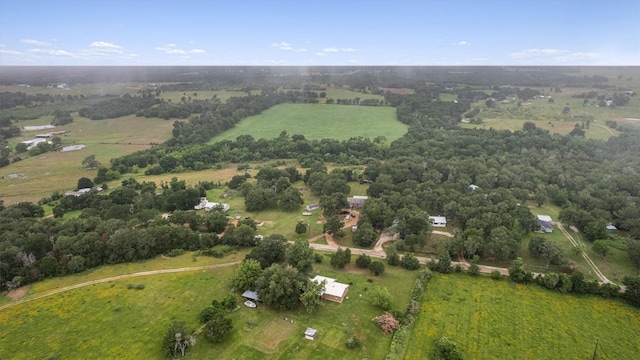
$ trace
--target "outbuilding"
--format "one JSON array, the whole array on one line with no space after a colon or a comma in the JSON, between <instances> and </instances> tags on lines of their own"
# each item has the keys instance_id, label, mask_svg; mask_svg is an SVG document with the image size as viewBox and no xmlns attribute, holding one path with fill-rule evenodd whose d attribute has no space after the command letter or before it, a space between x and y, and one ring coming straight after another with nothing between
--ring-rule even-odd
<instances>
[{"instance_id":1,"label":"outbuilding","mask_svg":"<svg viewBox=\"0 0 640 360\"><path fill-rule=\"evenodd\" d=\"M318 333L316 329L309 327L305 330L304 335L306 340L314 340L317 334Z\"/></svg>"},{"instance_id":2,"label":"outbuilding","mask_svg":"<svg viewBox=\"0 0 640 360\"><path fill-rule=\"evenodd\" d=\"M446 227L447 225L447 221L446 217L442 216L429 216L429 219L434 227Z\"/></svg>"}]
</instances>

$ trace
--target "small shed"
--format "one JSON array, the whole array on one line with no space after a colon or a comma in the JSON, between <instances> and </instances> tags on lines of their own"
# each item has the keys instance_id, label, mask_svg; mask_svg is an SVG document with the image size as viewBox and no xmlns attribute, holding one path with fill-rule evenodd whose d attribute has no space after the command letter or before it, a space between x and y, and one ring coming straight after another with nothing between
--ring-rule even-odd
<instances>
[{"instance_id":1,"label":"small shed","mask_svg":"<svg viewBox=\"0 0 640 360\"><path fill-rule=\"evenodd\" d=\"M553 222L551 217L547 215L537 215L537 217L538 223L540 227L540 231L544 232L549 233L553 232Z\"/></svg>"},{"instance_id":2,"label":"small shed","mask_svg":"<svg viewBox=\"0 0 640 360\"><path fill-rule=\"evenodd\" d=\"M317 210L319 209L319 205L316 203L312 203L314 204L307 205L306 208L307 211L312 211Z\"/></svg>"},{"instance_id":3,"label":"small shed","mask_svg":"<svg viewBox=\"0 0 640 360\"><path fill-rule=\"evenodd\" d=\"M304 333L305 339L310 340L314 340L318 332L316 331L318 330L308 327L305 331Z\"/></svg>"},{"instance_id":4,"label":"small shed","mask_svg":"<svg viewBox=\"0 0 640 360\"><path fill-rule=\"evenodd\" d=\"M242 297L246 299L256 301L260 301L260 299L258 293L255 291L247 290L243 292Z\"/></svg>"},{"instance_id":5,"label":"small shed","mask_svg":"<svg viewBox=\"0 0 640 360\"><path fill-rule=\"evenodd\" d=\"M611 223L609 223L606 227L607 231L612 232L617 230L617 227L615 226Z\"/></svg>"}]
</instances>

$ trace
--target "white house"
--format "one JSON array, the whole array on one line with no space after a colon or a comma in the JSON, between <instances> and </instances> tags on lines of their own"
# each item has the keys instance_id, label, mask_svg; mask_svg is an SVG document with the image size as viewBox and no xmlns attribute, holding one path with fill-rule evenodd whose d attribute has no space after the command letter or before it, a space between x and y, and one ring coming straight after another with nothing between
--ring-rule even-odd
<instances>
[{"instance_id":1,"label":"white house","mask_svg":"<svg viewBox=\"0 0 640 360\"><path fill-rule=\"evenodd\" d=\"M318 275L310 280L315 283L320 283L325 281L325 285L323 289L320 294L321 298L327 300L342 303L346 297L348 291L349 285L337 282L336 279L326 277Z\"/></svg>"},{"instance_id":2,"label":"white house","mask_svg":"<svg viewBox=\"0 0 640 360\"><path fill-rule=\"evenodd\" d=\"M206 211L210 211L218 207L222 207L222 210L225 212L229 210L230 208L229 204L224 203L210 202L208 201L206 197L201 197L201 200L199 204L195 206L194 207L195 210L199 210L203 209Z\"/></svg>"},{"instance_id":3,"label":"white house","mask_svg":"<svg viewBox=\"0 0 640 360\"><path fill-rule=\"evenodd\" d=\"M432 223L433 227L445 227L447 226L447 222L446 217L442 216L429 216L429 219Z\"/></svg>"}]
</instances>

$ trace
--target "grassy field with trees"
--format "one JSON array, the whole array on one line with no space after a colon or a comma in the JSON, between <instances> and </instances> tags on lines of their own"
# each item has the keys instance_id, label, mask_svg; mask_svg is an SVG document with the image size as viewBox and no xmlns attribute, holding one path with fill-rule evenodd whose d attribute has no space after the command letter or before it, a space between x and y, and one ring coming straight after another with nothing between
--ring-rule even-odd
<instances>
[{"instance_id":1,"label":"grassy field with trees","mask_svg":"<svg viewBox=\"0 0 640 360\"><path fill-rule=\"evenodd\" d=\"M598 359L633 359L640 351L640 335L635 331L640 325L640 315L636 309L622 302L591 296L577 296L550 291L534 285L518 285L505 281L495 281L487 277L475 278L464 275L435 275L427 286L420 313L408 345L405 359L424 359L428 357L436 340L444 336L454 341L465 359L494 358L587 359L593 356L596 341L599 337Z\"/></svg>"},{"instance_id":2,"label":"grassy field with trees","mask_svg":"<svg viewBox=\"0 0 640 360\"><path fill-rule=\"evenodd\" d=\"M635 68L624 74L598 74L597 69L533 68L467 68L461 72L438 68L337 68L318 77L275 67L277 74L253 77L262 68L208 68L189 72L158 68L166 84L124 87L118 95L64 95L49 87L46 93L0 92L0 290L25 291L28 302L0 310L0 357L12 357L25 349L35 349L24 358L73 357L79 347L88 358L108 353L110 357L162 357L162 346L185 345L201 322L203 334L187 353L191 358L325 358L328 352L339 358L382 358L400 348L407 358L427 358L433 349L456 345L466 357L506 358L515 353L533 357L574 356L599 337L606 358L626 358L639 339L627 329L638 328L637 315L617 298L640 305L640 186L636 178L640 170L640 107ZM371 320L381 313L368 299L380 300L399 319L417 309L414 279L423 277L390 265L417 269L421 263L410 253L438 255L428 268L450 274L450 261L495 266L493 278L514 270L512 279L528 286L457 275L437 276L426 292L420 321L409 331L405 321L396 339L382 334ZM140 270L149 259L149 269L239 261L248 251L246 282L239 282L234 266L101 282L39 299L38 295L79 281ZM394 240L386 245L389 268L379 277L369 274L366 256L342 269L351 251L314 257L305 240L314 237L319 243L371 249L381 234ZM313 270L351 284L349 299L314 310L317 290L306 280ZM69 121L58 129L71 130L27 152L20 141L31 136L21 126ZM229 296L232 285L246 288L255 285L266 306L236 308L237 295ZM198 210L205 195L209 201L230 204L230 210ZM551 215L555 231L542 233L536 214ZM315 342L302 340L302 331L310 326L321 331ZM446 216L447 228L434 228L427 215ZM62 70L100 78L100 69L69 69ZM55 151L67 144L85 144L88 148L73 152ZM388 333L394 333L395 319L379 318ZM65 190L94 187L91 191L63 196ZM401 343L411 330L414 340L405 351ZM547 291L535 283L563 292L593 294L584 296ZM311 202L319 205L310 215L302 213ZM22 80L21 68L4 76ZM348 215L350 206L359 207L357 220ZM389 289L388 303L383 297L378 285ZM524 270L547 273L536 279ZM105 332L119 335L99 341ZM354 195L367 195L368 200L347 198ZM44 72L38 83L47 83Z\"/></svg>"},{"instance_id":3,"label":"grassy field with trees","mask_svg":"<svg viewBox=\"0 0 640 360\"><path fill-rule=\"evenodd\" d=\"M215 299L219 300L229 294L231 278L236 266L232 265L210 270L138 277L87 286L0 311L0 320L3 330L0 340L0 357L20 359L43 358L54 356L65 358L109 357L128 358L163 358L159 345L163 334L173 319L184 320L190 329L198 328L198 313ZM238 308L230 313L235 328L222 343L212 344L201 337L194 348L189 350L187 358L292 359L296 358L323 359L329 351L334 359L369 358L384 358L392 337L383 334L371 319L383 311L370 304L369 294L376 287L384 287L394 294L391 307L402 312L407 303L410 289L417 273L391 267L382 276L373 276L351 264L342 270L335 270L328 265L330 258L323 256L323 264L314 264L315 273L334 278L350 285L349 296L342 304L327 302L313 314L308 314L300 304L295 310L276 311L260 304L257 309L244 307L238 296ZM362 341L362 346L355 349L346 348L345 342L353 333ZM304 340L303 334L306 327L314 327L320 332L315 341ZM155 269L162 260L157 259L128 270ZM52 286L45 281L31 295L64 285L54 281ZM82 274L68 278L64 284L89 280L94 276ZM167 260L179 266L191 257L186 253L178 260ZM233 256L216 263L234 261ZM188 260L186 266L201 265L201 261L190 264ZM54 336L50 329L57 329Z\"/></svg>"},{"instance_id":4,"label":"grassy field with trees","mask_svg":"<svg viewBox=\"0 0 640 360\"><path fill-rule=\"evenodd\" d=\"M284 104L268 109L260 114L246 118L235 127L213 138L212 143L224 140L235 140L238 136L247 134L252 136L256 139L264 138L269 139L277 137L282 131L286 131L289 135L299 134L303 135L308 139L327 139L346 140L352 137L366 137L373 139L382 135L390 142L400 137L406 132L407 127L398 121L395 115L395 109L391 107L379 107L317 104Z\"/></svg>"}]
</instances>

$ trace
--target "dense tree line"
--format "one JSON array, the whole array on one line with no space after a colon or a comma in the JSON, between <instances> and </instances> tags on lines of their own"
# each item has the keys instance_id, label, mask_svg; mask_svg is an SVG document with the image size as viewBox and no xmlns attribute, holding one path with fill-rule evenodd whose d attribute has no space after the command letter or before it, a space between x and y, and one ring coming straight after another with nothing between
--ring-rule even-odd
<instances>
[{"instance_id":1,"label":"dense tree line","mask_svg":"<svg viewBox=\"0 0 640 360\"><path fill-rule=\"evenodd\" d=\"M147 108L159 103L160 100L149 94L143 94L139 96L133 96L129 94L126 94L121 96L112 98L108 100L95 103L80 109L79 114L80 116L89 118L93 120L98 120L123 116L133 114L142 109Z\"/></svg>"}]
</instances>

